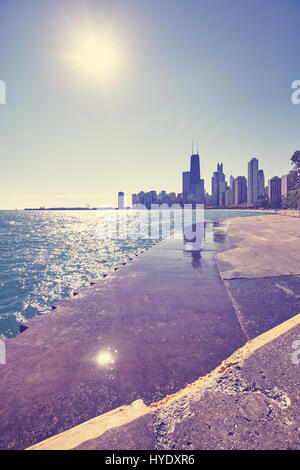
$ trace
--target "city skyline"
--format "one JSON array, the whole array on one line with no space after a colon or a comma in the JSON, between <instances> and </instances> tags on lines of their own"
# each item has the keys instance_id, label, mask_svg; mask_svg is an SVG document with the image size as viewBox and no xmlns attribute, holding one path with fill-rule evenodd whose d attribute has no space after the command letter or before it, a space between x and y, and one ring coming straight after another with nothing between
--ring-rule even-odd
<instances>
[{"instance_id":1,"label":"city skyline","mask_svg":"<svg viewBox=\"0 0 300 470\"><path fill-rule=\"evenodd\" d=\"M94 206L81 204L77 206L67 206L63 205L49 207L43 206L28 208L24 210L65 209L79 209L83 210L94 209L111 209L116 208L121 210L136 206L142 208L143 205L150 210L152 204L166 204L170 206L179 203L182 207L186 204L203 204L207 207L224 207L233 206L254 205L261 200L268 200L272 203L279 198L286 197L289 191L291 191L295 188L296 182L294 168L280 177L276 176L266 179L263 169L259 168L259 160L254 156L248 163L248 178L244 176L225 176L223 163L217 163L217 171L214 171L211 180L211 191L207 190L205 186L205 182L201 177L201 162L198 149L196 153L192 153L189 158L190 162L190 171L182 171L182 183L181 192L175 191L168 192L164 189L157 191L152 184L152 190L141 190L131 194L131 205L129 201L129 196L122 191L118 191L117 198L117 204L102 204Z\"/></svg>"},{"instance_id":2,"label":"city skyline","mask_svg":"<svg viewBox=\"0 0 300 470\"><path fill-rule=\"evenodd\" d=\"M276 205L280 199L287 196L288 192L295 188L296 182L294 171L290 172L279 177L277 175L267 179L263 169L259 168L259 160L255 157L251 158L247 165L248 173L247 177L243 175L235 176L231 175L226 177L224 170L223 163L217 163L217 171L214 171L211 180L211 192L209 193L201 176L201 159L197 149L197 153L193 153L190 157L190 171L182 171L182 192L172 191L169 194L165 189L161 189L159 193L153 188L149 191L143 189L138 192L132 193L131 202L132 207L145 207L149 209L154 205L155 207L159 204L166 204L170 206L177 204L183 207L186 204L203 204L207 207L221 208L246 205L250 206L254 206L261 201L267 201ZM130 207L130 203L128 203L126 208ZM120 193L124 199L124 193ZM120 202L118 206L120 209Z\"/></svg>"},{"instance_id":3,"label":"city skyline","mask_svg":"<svg viewBox=\"0 0 300 470\"><path fill-rule=\"evenodd\" d=\"M199 142L202 164L201 178L208 182L215 168L215 162L222 160L226 174L242 175L251 154L262 160L266 177L288 173L286 161L298 145L300 107L291 102L292 83L300 77L297 58L299 3L293 2L253 1L243 5L232 0L225 3L200 0L189 2L189 8L178 0L140 2L136 0L107 2L90 0L54 0L50 2L5 0L0 3L0 40L2 44L0 78L6 85L6 104L0 106L1 149L0 208L5 209L44 206L65 206L117 204L116 195L121 187L126 194L134 193L137 183L147 191L154 184L169 191L181 191L181 176L177 170L184 166L184 157L192 139ZM90 41L89 26L97 32L97 43L100 34L110 34L110 45L104 50ZM94 80L98 71L98 51L106 72L99 83ZM85 58L84 50L92 46Z\"/></svg>"}]
</instances>

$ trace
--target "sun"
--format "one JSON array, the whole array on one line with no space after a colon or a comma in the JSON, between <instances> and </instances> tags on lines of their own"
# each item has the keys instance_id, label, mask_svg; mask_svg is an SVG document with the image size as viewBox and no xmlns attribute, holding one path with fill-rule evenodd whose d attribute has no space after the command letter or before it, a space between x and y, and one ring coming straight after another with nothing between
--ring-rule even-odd
<instances>
[{"instance_id":1,"label":"sun","mask_svg":"<svg viewBox=\"0 0 300 470\"><path fill-rule=\"evenodd\" d=\"M68 36L66 47L66 51L63 57L64 61L70 66L75 73L79 73L89 81L99 81L103 83L116 78L120 72L124 63L125 54L123 45L118 37L110 30L106 30L98 26L92 26L90 25L83 28L78 28L74 30Z\"/></svg>"}]
</instances>

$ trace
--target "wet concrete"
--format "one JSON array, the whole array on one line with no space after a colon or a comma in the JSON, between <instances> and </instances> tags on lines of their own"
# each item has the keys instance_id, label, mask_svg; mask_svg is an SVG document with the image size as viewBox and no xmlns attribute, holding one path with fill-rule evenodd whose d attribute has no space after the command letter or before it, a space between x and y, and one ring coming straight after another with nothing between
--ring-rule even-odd
<instances>
[{"instance_id":1,"label":"wet concrete","mask_svg":"<svg viewBox=\"0 0 300 470\"><path fill-rule=\"evenodd\" d=\"M216 252L226 247L224 233L213 232L213 224L206 224L206 239L203 251L188 251L189 246L184 247L182 240L166 240L89 288L80 290L77 296L70 300L61 301L53 312L44 318L36 318L27 323L28 329L17 337L7 342L7 365L0 367L0 393L1 401L0 424L0 449L25 448L117 407L141 398L148 404L180 389L213 369L225 358L245 343L246 339L220 276L215 260Z\"/></svg>"},{"instance_id":2,"label":"wet concrete","mask_svg":"<svg viewBox=\"0 0 300 470\"><path fill-rule=\"evenodd\" d=\"M101 417L107 423L106 430L102 425L95 428L94 423L86 422L83 428L76 428L38 445L34 450L64 449L99 450L127 449L131 450L148 449L168 450L172 449L187 450L246 449L250 450L265 449L300 449L299 435L300 425L299 405L300 395L300 377L299 373L300 351L295 349L295 341L298 345L300 330L300 313L280 325L252 340L220 364L216 369L179 392L147 408L135 402L135 413L130 412L131 420L120 418L121 414L125 412L124 408L115 410L115 415L119 417L119 426L115 426L108 414Z\"/></svg>"}]
</instances>

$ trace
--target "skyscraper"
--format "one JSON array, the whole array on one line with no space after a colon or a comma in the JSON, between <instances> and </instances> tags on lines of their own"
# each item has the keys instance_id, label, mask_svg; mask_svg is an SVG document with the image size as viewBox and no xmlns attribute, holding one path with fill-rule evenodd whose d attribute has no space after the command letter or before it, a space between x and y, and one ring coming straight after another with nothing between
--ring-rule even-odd
<instances>
[{"instance_id":1,"label":"skyscraper","mask_svg":"<svg viewBox=\"0 0 300 470\"><path fill-rule=\"evenodd\" d=\"M182 176L183 178L183 192L184 202L187 202L200 204L204 204L205 200L204 184L204 180L200 176L200 158L198 153L196 154L192 154L190 160L190 172L183 172Z\"/></svg>"},{"instance_id":2,"label":"skyscraper","mask_svg":"<svg viewBox=\"0 0 300 470\"><path fill-rule=\"evenodd\" d=\"M256 158L252 158L252 159L248 164L248 181L247 200L248 204L252 204L258 201L258 161Z\"/></svg>"},{"instance_id":3,"label":"skyscraper","mask_svg":"<svg viewBox=\"0 0 300 470\"><path fill-rule=\"evenodd\" d=\"M221 163L222 164L217 164L217 172L213 172L212 183L212 204L217 207L221 207L225 205L225 195L226 185L225 176L223 172L223 164Z\"/></svg>"},{"instance_id":4,"label":"skyscraper","mask_svg":"<svg viewBox=\"0 0 300 470\"><path fill-rule=\"evenodd\" d=\"M259 170L258 173L258 197L260 198L265 196L265 181L264 172L263 170Z\"/></svg>"},{"instance_id":5,"label":"skyscraper","mask_svg":"<svg viewBox=\"0 0 300 470\"><path fill-rule=\"evenodd\" d=\"M182 173L182 189L183 197L184 201L187 201L187 198L189 194L190 180L190 172L188 171L186 171Z\"/></svg>"},{"instance_id":6,"label":"skyscraper","mask_svg":"<svg viewBox=\"0 0 300 470\"><path fill-rule=\"evenodd\" d=\"M238 176L238 177L234 179L234 203L235 205L239 205L245 203L247 203L247 181L246 177L242 176Z\"/></svg>"},{"instance_id":7,"label":"skyscraper","mask_svg":"<svg viewBox=\"0 0 300 470\"><path fill-rule=\"evenodd\" d=\"M190 179L189 188L190 202L200 203L204 203L204 181L200 179L200 161L199 154L192 154L190 160Z\"/></svg>"},{"instance_id":8,"label":"skyscraper","mask_svg":"<svg viewBox=\"0 0 300 470\"><path fill-rule=\"evenodd\" d=\"M199 154L193 154L191 155L190 164L190 184L199 184L200 182L200 161Z\"/></svg>"},{"instance_id":9,"label":"skyscraper","mask_svg":"<svg viewBox=\"0 0 300 470\"><path fill-rule=\"evenodd\" d=\"M269 180L268 191L268 195L271 202L278 200L281 198L281 178L280 178L276 176Z\"/></svg>"},{"instance_id":10,"label":"skyscraper","mask_svg":"<svg viewBox=\"0 0 300 470\"><path fill-rule=\"evenodd\" d=\"M230 178L230 182L231 198L231 203L234 204L235 199L234 184L234 178L231 174Z\"/></svg>"}]
</instances>

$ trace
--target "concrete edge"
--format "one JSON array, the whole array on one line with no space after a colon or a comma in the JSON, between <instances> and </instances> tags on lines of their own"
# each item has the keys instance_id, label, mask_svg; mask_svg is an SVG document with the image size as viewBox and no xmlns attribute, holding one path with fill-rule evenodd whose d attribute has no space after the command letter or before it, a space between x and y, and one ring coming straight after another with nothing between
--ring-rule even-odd
<instances>
[{"instance_id":1,"label":"concrete edge","mask_svg":"<svg viewBox=\"0 0 300 470\"><path fill-rule=\"evenodd\" d=\"M237 350L212 371L174 394L167 396L158 402L146 406L142 400L137 400L129 405L123 406L99 416L57 435L28 448L25 450L70 450L89 440L99 437L107 431L131 423L136 419L168 405L177 400L207 386L214 380L224 373L227 369L251 356L254 352L300 324L300 313L295 316L255 338L249 341L242 347Z\"/></svg>"},{"instance_id":2,"label":"concrete edge","mask_svg":"<svg viewBox=\"0 0 300 470\"><path fill-rule=\"evenodd\" d=\"M146 406L142 400L137 400L128 405L122 406L83 423L77 426L43 441L28 448L25 450L70 450L89 440L99 437L107 431L127 424L147 414L151 413L151 410Z\"/></svg>"}]
</instances>

